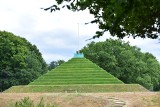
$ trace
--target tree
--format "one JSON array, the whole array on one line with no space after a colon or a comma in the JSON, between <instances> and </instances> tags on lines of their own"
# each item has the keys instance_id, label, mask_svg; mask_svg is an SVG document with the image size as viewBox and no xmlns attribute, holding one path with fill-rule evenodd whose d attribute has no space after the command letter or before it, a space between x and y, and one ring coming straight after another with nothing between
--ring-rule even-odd
<instances>
[{"instance_id":1,"label":"tree","mask_svg":"<svg viewBox=\"0 0 160 107\"><path fill-rule=\"evenodd\" d=\"M59 61L53 61L49 64L48 69L49 70L51 70L64 63L66 61L62 60L57 60Z\"/></svg>"},{"instance_id":2,"label":"tree","mask_svg":"<svg viewBox=\"0 0 160 107\"><path fill-rule=\"evenodd\" d=\"M60 65L66 62L63 60L58 60L57 63L58 61L58 65Z\"/></svg>"},{"instance_id":3,"label":"tree","mask_svg":"<svg viewBox=\"0 0 160 107\"><path fill-rule=\"evenodd\" d=\"M27 84L35 79L46 72L47 72L47 66L44 60L43 59L41 54L35 45L33 45L25 39L8 32L4 31L0 31L0 91L3 91L8 88L15 85L23 85Z\"/></svg>"},{"instance_id":4,"label":"tree","mask_svg":"<svg viewBox=\"0 0 160 107\"><path fill-rule=\"evenodd\" d=\"M127 36L139 37L143 38L147 37L149 38L153 38L153 39L158 37L160 32L160 0L57 0L55 1L59 4L57 5L53 5L48 8L43 9L46 10L50 10L51 12L56 10L60 10L60 8L62 8L66 7L70 10L75 11L82 11L88 9L90 13L90 14L94 15L94 20L89 23L94 23L98 24L100 31L97 31L95 36L92 38L103 36L104 32L109 31L112 36L116 36L120 38ZM59 6L63 5L62 6L62 7Z\"/></svg>"},{"instance_id":5,"label":"tree","mask_svg":"<svg viewBox=\"0 0 160 107\"><path fill-rule=\"evenodd\" d=\"M159 90L160 88L160 65L156 58L151 54L149 53L142 53L138 47L134 46L130 46L128 42L127 43L123 41L119 40L108 39L104 42L96 42L98 43L92 42L79 51L85 54L84 55L84 56L104 69L108 72L110 73L121 80L125 83L137 83L142 85L148 89L151 90Z\"/></svg>"}]
</instances>

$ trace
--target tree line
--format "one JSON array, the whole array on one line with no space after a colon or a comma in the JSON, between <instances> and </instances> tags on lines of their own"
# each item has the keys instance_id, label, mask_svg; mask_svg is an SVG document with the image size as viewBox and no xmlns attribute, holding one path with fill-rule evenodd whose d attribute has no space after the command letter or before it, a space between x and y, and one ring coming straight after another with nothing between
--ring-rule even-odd
<instances>
[{"instance_id":1,"label":"tree line","mask_svg":"<svg viewBox=\"0 0 160 107\"><path fill-rule=\"evenodd\" d=\"M106 41L102 42L92 42L88 44L79 51L83 53L84 53L85 57L87 58L113 75L121 80L125 83L129 84L130 83L140 84L150 90L151 90L155 91L160 90L160 64L154 56L150 53L147 52L142 54L141 49L135 46L130 46L130 44L119 39L115 40L111 39L107 39ZM0 91L3 91L8 88L12 86L19 85L25 85L31 82L46 72L51 70L65 62L64 60L60 60L54 61L47 65L43 58L41 54L35 45L33 45L24 38L20 37L8 32L4 31L0 31Z\"/></svg>"},{"instance_id":2,"label":"tree line","mask_svg":"<svg viewBox=\"0 0 160 107\"><path fill-rule=\"evenodd\" d=\"M81 48L80 52L84 53L85 57L89 59L113 75L121 80L125 83L129 84L130 83L136 83L140 84L146 88L150 90L160 90L160 64L154 56L150 53L146 52L147 53L142 53L140 49L141 48L139 48L135 46L130 46L130 44L121 40L119 40L107 39L106 41L102 42L96 42L98 43L92 42L90 43L82 49Z\"/></svg>"},{"instance_id":3,"label":"tree line","mask_svg":"<svg viewBox=\"0 0 160 107\"><path fill-rule=\"evenodd\" d=\"M49 70L51 70L65 62L66 61L62 60L53 61L49 64L46 64L46 63L42 57L42 56L38 49L35 45L33 45L28 41L24 38L17 36L12 33L4 31L0 31L0 92L5 90L11 87L12 86L21 85L25 85L31 82L40 76L45 73Z\"/></svg>"}]
</instances>

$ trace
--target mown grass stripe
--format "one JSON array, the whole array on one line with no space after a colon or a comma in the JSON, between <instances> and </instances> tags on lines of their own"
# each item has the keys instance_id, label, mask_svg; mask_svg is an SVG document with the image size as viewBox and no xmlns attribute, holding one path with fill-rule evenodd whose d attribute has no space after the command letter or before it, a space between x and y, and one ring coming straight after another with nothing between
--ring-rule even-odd
<instances>
[{"instance_id":1,"label":"mown grass stripe","mask_svg":"<svg viewBox=\"0 0 160 107\"><path fill-rule=\"evenodd\" d=\"M69 78L63 79L65 78L62 79L59 78L55 79L38 79L34 82L39 81L49 81L47 82L52 81L54 82L55 81L115 81L115 79L113 78L77 78L79 79L75 78Z\"/></svg>"},{"instance_id":2,"label":"mown grass stripe","mask_svg":"<svg viewBox=\"0 0 160 107\"><path fill-rule=\"evenodd\" d=\"M94 81L87 81L83 82L79 81L67 81L65 82L36 82L28 84L30 85L58 85L71 84L123 84L121 82L113 81L103 81L105 82L99 81L101 82L97 81L92 82Z\"/></svg>"}]
</instances>

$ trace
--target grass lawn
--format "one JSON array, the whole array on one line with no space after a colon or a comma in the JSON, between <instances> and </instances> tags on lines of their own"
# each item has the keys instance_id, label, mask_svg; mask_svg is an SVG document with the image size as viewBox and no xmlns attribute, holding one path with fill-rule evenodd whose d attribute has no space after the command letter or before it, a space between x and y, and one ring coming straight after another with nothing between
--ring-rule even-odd
<instances>
[{"instance_id":1,"label":"grass lawn","mask_svg":"<svg viewBox=\"0 0 160 107\"><path fill-rule=\"evenodd\" d=\"M109 92L148 92L148 90L144 88L140 85L136 84L106 84L108 85L104 84L100 84L96 85L98 84L93 85L89 84L81 84L79 85L75 84L77 85L34 85L18 86L14 86L11 88L5 91L5 93L34 93L38 92L39 94L39 92L43 93L52 92L58 93L61 92L59 93L63 92L62 93L66 92L73 93L71 92L76 93L91 93L96 92L94 93Z\"/></svg>"}]
</instances>

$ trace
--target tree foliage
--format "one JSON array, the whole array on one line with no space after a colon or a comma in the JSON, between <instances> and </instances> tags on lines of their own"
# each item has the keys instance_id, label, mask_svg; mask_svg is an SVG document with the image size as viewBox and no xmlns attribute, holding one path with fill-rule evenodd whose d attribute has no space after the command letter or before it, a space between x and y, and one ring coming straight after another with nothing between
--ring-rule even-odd
<instances>
[{"instance_id":1,"label":"tree foliage","mask_svg":"<svg viewBox=\"0 0 160 107\"><path fill-rule=\"evenodd\" d=\"M43 59L41 54L35 45L33 45L25 39L8 32L4 31L0 31L0 91L2 91L14 85L23 85L27 84L35 79L39 76L47 71L47 66L44 60Z\"/></svg>"},{"instance_id":2,"label":"tree foliage","mask_svg":"<svg viewBox=\"0 0 160 107\"><path fill-rule=\"evenodd\" d=\"M51 70L64 63L66 61L62 60L57 60L59 61L53 61L49 64L48 69L49 70Z\"/></svg>"},{"instance_id":3,"label":"tree foliage","mask_svg":"<svg viewBox=\"0 0 160 107\"><path fill-rule=\"evenodd\" d=\"M97 42L99 43L92 42L86 46L81 50L79 51L84 53L85 57L89 59L104 69L108 72L112 74L116 77L123 81L125 83L138 83L142 85L148 89L153 90L159 90L160 88L160 65L159 63L153 55L149 53L142 53L139 48L138 48L135 46L130 46L129 43L124 42L120 40L107 39L105 42Z\"/></svg>"},{"instance_id":4,"label":"tree foliage","mask_svg":"<svg viewBox=\"0 0 160 107\"><path fill-rule=\"evenodd\" d=\"M57 5L53 5L48 8L43 9L46 10L50 10L51 12L56 10L60 10L60 8L62 8L66 7L70 10L75 11L81 11L88 9L90 13L90 14L94 15L94 19L89 23L97 23L99 27L100 31L97 31L95 36L92 38L103 36L104 32L109 31L112 36L116 36L120 38L122 38L126 36L133 36L134 38L138 36L138 37L145 38L145 37L152 38L156 38L159 36L160 30L160 0L57 0L55 1L58 3L58 7Z\"/></svg>"}]
</instances>

